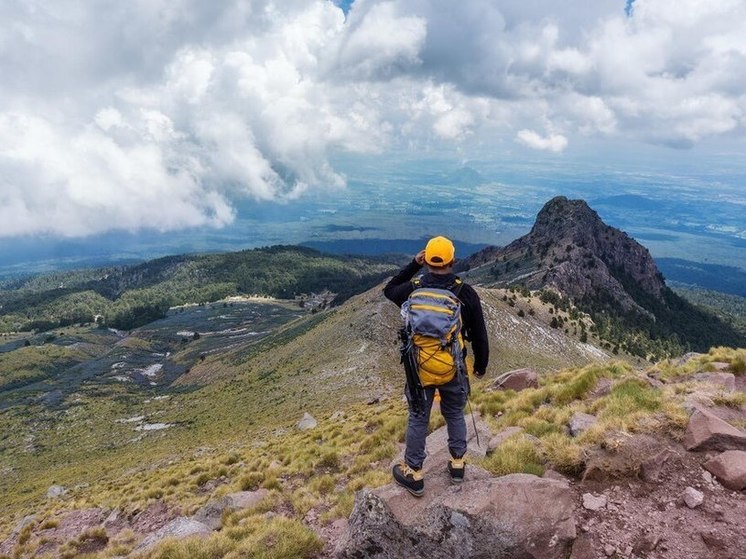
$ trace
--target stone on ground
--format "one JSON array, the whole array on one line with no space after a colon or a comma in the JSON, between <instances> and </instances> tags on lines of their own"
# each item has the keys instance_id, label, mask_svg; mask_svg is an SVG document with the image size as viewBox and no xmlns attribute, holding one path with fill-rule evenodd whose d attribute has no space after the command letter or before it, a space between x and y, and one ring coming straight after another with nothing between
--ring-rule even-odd
<instances>
[{"instance_id":1,"label":"stone on ground","mask_svg":"<svg viewBox=\"0 0 746 559\"><path fill-rule=\"evenodd\" d=\"M487 445L487 453L491 453L508 439L515 435L524 432L523 428L515 426L507 428L503 430L491 437Z\"/></svg>"},{"instance_id":2,"label":"stone on ground","mask_svg":"<svg viewBox=\"0 0 746 559\"><path fill-rule=\"evenodd\" d=\"M511 390L520 391L529 388L538 388L538 376L537 372L529 368L525 368L507 372L499 376L492 384L492 390Z\"/></svg>"},{"instance_id":3,"label":"stone on ground","mask_svg":"<svg viewBox=\"0 0 746 559\"><path fill-rule=\"evenodd\" d=\"M357 557L376 558L411 557L461 559L476 557L505 558L559 559L566 557L576 536L572 492L567 484L526 474L513 474L497 478L476 479L471 478L459 485L450 485L434 491L429 488L426 480L425 496L417 500L397 485L391 484L372 491L364 490L358 493L347 531L337 546L335 556L340 559Z\"/></svg>"},{"instance_id":4,"label":"stone on ground","mask_svg":"<svg viewBox=\"0 0 746 559\"><path fill-rule=\"evenodd\" d=\"M719 451L736 450L746 450L746 433L738 429L707 411L700 409L694 412L689 421L683 443L687 450L694 451L715 450Z\"/></svg>"},{"instance_id":5,"label":"stone on ground","mask_svg":"<svg viewBox=\"0 0 746 559\"><path fill-rule=\"evenodd\" d=\"M205 536L210 534L212 531L208 526L196 520L185 517L178 517L145 538L136 548L139 550L150 548L166 538L182 539L190 536L201 535Z\"/></svg>"},{"instance_id":6,"label":"stone on ground","mask_svg":"<svg viewBox=\"0 0 746 559\"><path fill-rule=\"evenodd\" d=\"M235 493L210 501L198 510L192 518L195 520L204 524L213 530L217 530L221 528L223 515L226 511L233 511L248 508L257 504L269 494L268 490L263 488L255 491L244 491Z\"/></svg>"},{"instance_id":7,"label":"stone on ground","mask_svg":"<svg viewBox=\"0 0 746 559\"><path fill-rule=\"evenodd\" d=\"M707 382L721 387L726 392L734 392L736 387L735 380L735 375L731 373L719 372L706 372L702 373L698 373L693 376L693 380L703 382Z\"/></svg>"},{"instance_id":8,"label":"stone on ground","mask_svg":"<svg viewBox=\"0 0 746 559\"><path fill-rule=\"evenodd\" d=\"M296 426L300 430L309 430L315 428L317 425L317 421L306 411L303 416Z\"/></svg>"},{"instance_id":9,"label":"stone on ground","mask_svg":"<svg viewBox=\"0 0 746 559\"><path fill-rule=\"evenodd\" d=\"M704 464L704 468L717 478L720 483L724 486L735 491L740 491L746 488L746 451L730 450L723 453L709 460Z\"/></svg>"},{"instance_id":10,"label":"stone on ground","mask_svg":"<svg viewBox=\"0 0 746 559\"><path fill-rule=\"evenodd\" d=\"M63 486L57 485L53 485L49 487L49 488L46 494L47 498L54 499L58 498L65 494L67 490Z\"/></svg>"},{"instance_id":11,"label":"stone on ground","mask_svg":"<svg viewBox=\"0 0 746 559\"><path fill-rule=\"evenodd\" d=\"M572 416L569 423L569 428L571 436L575 437L593 426L597 423L597 418L592 415L580 412L575 412Z\"/></svg>"},{"instance_id":12,"label":"stone on ground","mask_svg":"<svg viewBox=\"0 0 746 559\"><path fill-rule=\"evenodd\" d=\"M688 508L693 509L697 507L703 503L704 499L704 494L697 490L689 486L685 488L685 489L682 495L684 501Z\"/></svg>"},{"instance_id":13,"label":"stone on ground","mask_svg":"<svg viewBox=\"0 0 746 559\"><path fill-rule=\"evenodd\" d=\"M607 503L607 497L604 495L596 496L591 493L584 493L582 496L583 507L588 510L593 511L598 511L606 507Z\"/></svg>"}]
</instances>

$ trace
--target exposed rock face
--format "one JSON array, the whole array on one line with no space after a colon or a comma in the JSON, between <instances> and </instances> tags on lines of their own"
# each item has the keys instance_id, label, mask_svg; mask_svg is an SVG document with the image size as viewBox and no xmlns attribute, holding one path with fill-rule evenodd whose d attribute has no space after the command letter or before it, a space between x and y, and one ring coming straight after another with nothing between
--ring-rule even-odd
<instances>
[{"instance_id":1,"label":"exposed rock face","mask_svg":"<svg viewBox=\"0 0 746 559\"><path fill-rule=\"evenodd\" d=\"M628 292L625 284L634 283L648 296L660 298L665 286L663 278L647 249L623 232L605 224L584 200L570 200L560 195L547 202L538 215L531 232L499 250L492 249L488 255L494 260L518 263L518 268L529 267L525 272L534 271L525 281L531 289L550 287L577 301L598 299L601 294L613 301L625 311L635 310L644 314L648 313ZM471 266L485 264L485 257L478 253L466 263Z\"/></svg>"},{"instance_id":2,"label":"exposed rock face","mask_svg":"<svg viewBox=\"0 0 746 559\"><path fill-rule=\"evenodd\" d=\"M688 424L683 444L686 449L692 451L715 450L719 451L734 450L746 450L746 434L713 414L702 409L698 409L692 415Z\"/></svg>"},{"instance_id":3,"label":"exposed rock face","mask_svg":"<svg viewBox=\"0 0 746 559\"><path fill-rule=\"evenodd\" d=\"M179 517L174 519L164 526L155 532L149 535L138 545L137 550L143 550L149 548L167 538L183 538L196 535L209 535L212 531L209 527L202 523L187 517Z\"/></svg>"},{"instance_id":4,"label":"exposed rock face","mask_svg":"<svg viewBox=\"0 0 746 559\"><path fill-rule=\"evenodd\" d=\"M520 391L529 388L538 388L538 374L532 369L526 368L507 372L499 376L492 384L492 388L496 390L511 390Z\"/></svg>"},{"instance_id":5,"label":"exposed rock face","mask_svg":"<svg viewBox=\"0 0 746 559\"><path fill-rule=\"evenodd\" d=\"M720 386L724 391L729 392L735 391L735 375L731 373L721 372L706 372L696 374L692 377L695 381L706 382Z\"/></svg>"},{"instance_id":6,"label":"exposed rock face","mask_svg":"<svg viewBox=\"0 0 746 559\"><path fill-rule=\"evenodd\" d=\"M736 491L740 491L746 488L746 452L733 450L724 452L718 456L707 461L704 465L705 469L714 475L719 480L721 484L728 488Z\"/></svg>"},{"instance_id":7,"label":"exposed rock face","mask_svg":"<svg viewBox=\"0 0 746 559\"><path fill-rule=\"evenodd\" d=\"M619 319L631 327L643 329L653 335L662 328L669 335L676 334L679 340L703 351L714 345L743 346L744 336L710 313L699 310L668 288L648 249L619 229L607 225L585 201L558 196L547 202L538 214L534 226L528 234L501 248L489 247L466 259L460 266L485 285L505 286L519 284L531 289L546 289L567 297L580 309L595 317L602 312Z\"/></svg>"},{"instance_id":8,"label":"exposed rock face","mask_svg":"<svg viewBox=\"0 0 746 559\"><path fill-rule=\"evenodd\" d=\"M526 474L512 474L505 477L466 481L461 486L450 486L442 491L431 493L416 501L402 489L392 484L373 491L364 490L358 493L347 532L337 547L335 556L339 558L475 558L496 558L557 559L566 557L576 535L573 511L572 493L567 484Z\"/></svg>"}]
</instances>

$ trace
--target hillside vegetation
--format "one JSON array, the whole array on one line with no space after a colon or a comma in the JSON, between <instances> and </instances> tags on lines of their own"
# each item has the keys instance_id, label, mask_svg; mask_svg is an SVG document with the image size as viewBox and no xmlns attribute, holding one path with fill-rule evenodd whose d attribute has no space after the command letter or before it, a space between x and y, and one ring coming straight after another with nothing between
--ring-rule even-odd
<instances>
[{"instance_id":1,"label":"hillside vegetation","mask_svg":"<svg viewBox=\"0 0 746 559\"><path fill-rule=\"evenodd\" d=\"M133 266L48 274L5 283L0 286L0 332L44 330L76 324L94 322L96 316L101 324L123 330L129 330L163 317L170 307L190 303L204 303L242 294L251 295L256 294L286 299L327 290L335 294L337 303L377 283L395 268L395 264L382 259L324 255L308 247L276 246L225 254L187 255L162 258Z\"/></svg>"},{"instance_id":2,"label":"hillside vegetation","mask_svg":"<svg viewBox=\"0 0 746 559\"><path fill-rule=\"evenodd\" d=\"M12 551L14 559L30 557L50 540L74 511L104 509L128 518L144 511L166 510L189 516L210 500L239 490L268 490L259 503L245 510L223 513L223 529L208 537L164 542L140 556L152 558L270 557L275 558L314 557L331 543L324 538L334 537L335 520L346 518L352 510L355 492L364 487L373 487L390 482L390 464L404 439L405 406L397 397L371 404L343 404L331 398L313 411L320 423L312 430L243 431L216 447L179 446L168 459L141 461L124 474L111 471L103 460L96 463L102 474L72 488L61 498L44 502L38 499L5 518L4 536L24 514L36 513ZM519 472L538 474L549 468L576 477L586 469L595 449L615 447L619 438L639 433L680 440L688 417L683 404L693 394L708 394L722 405L744 410L743 391L724 396L717 388L688 381L693 371L707 370L711 362L726 362L737 376L746 374L746 350L719 348L681 364L666 361L640 371L623 362L589 365L544 375L539 387L518 392L489 390L490 379L475 383L473 397L475 406L496 432L512 425L523 429L478 464L497 475ZM68 557L82 556L81 549L93 550L84 557L115 557L131 553L142 536L130 530L108 531L89 529L67 540L55 556ZM566 433L571 414L581 411L595 414L599 422L576 438ZM437 412L431 421L431 430L443 424ZM666 381L658 387L650 383L651 374ZM606 390L598 391L602 381L606 382Z\"/></svg>"}]
</instances>

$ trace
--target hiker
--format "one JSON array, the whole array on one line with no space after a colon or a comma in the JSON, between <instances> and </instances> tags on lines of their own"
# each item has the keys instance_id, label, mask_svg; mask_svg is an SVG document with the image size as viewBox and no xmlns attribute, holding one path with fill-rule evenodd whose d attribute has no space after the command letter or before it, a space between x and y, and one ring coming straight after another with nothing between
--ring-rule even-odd
<instances>
[{"instance_id":1,"label":"hiker","mask_svg":"<svg viewBox=\"0 0 746 559\"><path fill-rule=\"evenodd\" d=\"M416 255L412 261L390 280L384 289L384 295L402 308L403 316L413 309L423 309L428 312L441 303L455 306L460 326L460 335L451 344L459 343L454 353L453 371L445 379L451 379L441 384L431 376L425 377L426 362L432 355L425 349L413 348L418 357L411 358L412 346L420 342L411 342L411 333L401 332L404 340L403 359L408 376L406 391L409 411L406 439L405 461L393 467L393 475L396 482L418 497L424 494L423 464L425 457L425 445L431 409L436 390L440 393L440 409L447 423L449 451L451 455L448 467L452 482L463 482L465 470L464 456L467 449L467 430L463 412L469 393L469 383L465 365L466 349L461 337L470 342L474 353L474 375L478 378L485 376L489 353L488 340L480 300L475 290L454 274L455 248L449 239L439 236L430 239L425 248ZM443 309L439 315L425 321L436 321L447 314ZM436 341L436 350L448 351L443 343ZM411 301L415 297L425 297L425 303L421 304ZM427 273L415 278L424 265ZM445 359L438 358L437 365L449 359L447 354ZM417 369L417 375L411 376L409 369ZM409 343L410 355L405 351Z\"/></svg>"}]
</instances>

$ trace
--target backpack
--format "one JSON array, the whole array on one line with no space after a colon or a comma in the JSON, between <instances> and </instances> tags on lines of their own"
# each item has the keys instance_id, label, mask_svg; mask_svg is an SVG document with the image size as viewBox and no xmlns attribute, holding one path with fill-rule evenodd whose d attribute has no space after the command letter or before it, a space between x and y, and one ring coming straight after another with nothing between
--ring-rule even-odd
<instances>
[{"instance_id":1,"label":"backpack","mask_svg":"<svg viewBox=\"0 0 746 559\"><path fill-rule=\"evenodd\" d=\"M463 351L464 341L461 332L462 323L461 316L461 303L458 296L463 285L462 280L458 279L447 289L422 287L420 278L416 278L412 283L415 288L401 308L407 340L406 348L412 355L412 361L416 366L420 382L423 387L441 385L451 381L458 373L464 371Z\"/></svg>"}]
</instances>

